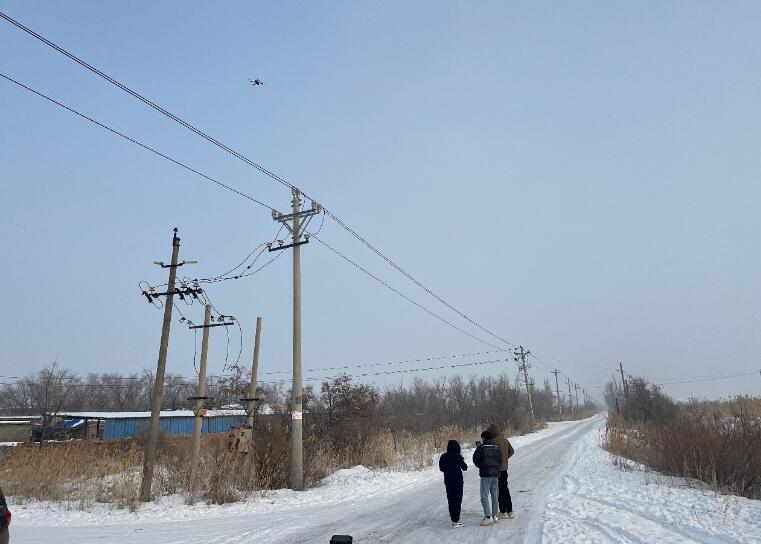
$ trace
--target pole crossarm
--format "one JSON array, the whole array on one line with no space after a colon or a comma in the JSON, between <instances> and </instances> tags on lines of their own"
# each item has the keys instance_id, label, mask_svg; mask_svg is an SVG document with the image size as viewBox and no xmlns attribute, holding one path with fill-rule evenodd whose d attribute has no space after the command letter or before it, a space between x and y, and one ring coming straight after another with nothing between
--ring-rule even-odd
<instances>
[{"instance_id":1,"label":"pole crossarm","mask_svg":"<svg viewBox=\"0 0 761 544\"><path fill-rule=\"evenodd\" d=\"M304 240L284 245L280 245L273 247L271 243L267 244L268 251L271 252L278 251L294 247L310 243L309 242L309 238L307 234Z\"/></svg>"},{"instance_id":2,"label":"pole crossarm","mask_svg":"<svg viewBox=\"0 0 761 544\"><path fill-rule=\"evenodd\" d=\"M224 327L231 326L235 323L233 322L227 322L223 323L214 323L207 325L194 325L187 327L191 330L196 329L205 329L215 327L226 326Z\"/></svg>"},{"instance_id":3,"label":"pole crossarm","mask_svg":"<svg viewBox=\"0 0 761 544\"><path fill-rule=\"evenodd\" d=\"M199 299L198 295L204 292L201 288L189 287L174 289L163 292L156 292L150 289L142 291L142 293L148 300L151 304L161 296L166 296L175 295L179 296L181 300L185 300L185 296L191 296L197 300Z\"/></svg>"}]
</instances>

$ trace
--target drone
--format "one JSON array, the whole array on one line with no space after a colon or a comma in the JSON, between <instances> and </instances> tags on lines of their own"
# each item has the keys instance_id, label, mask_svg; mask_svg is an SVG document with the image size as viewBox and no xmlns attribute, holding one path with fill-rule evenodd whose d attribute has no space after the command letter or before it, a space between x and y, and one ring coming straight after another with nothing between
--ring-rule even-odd
<instances>
[{"instance_id":1,"label":"drone","mask_svg":"<svg viewBox=\"0 0 761 544\"><path fill-rule=\"evenodd\" d=\"M259 79L249 79L249 82L253 85L258 86L266 84L261 80Z\"/></svg>"}]
</instances>

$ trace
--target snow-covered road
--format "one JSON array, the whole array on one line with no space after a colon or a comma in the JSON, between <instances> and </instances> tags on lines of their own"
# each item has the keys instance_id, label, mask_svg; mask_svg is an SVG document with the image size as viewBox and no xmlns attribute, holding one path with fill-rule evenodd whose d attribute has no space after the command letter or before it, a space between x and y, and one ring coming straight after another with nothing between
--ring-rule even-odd
<instances>
[{"instance_id":1,"label":"snow-covered road","mask_svg":"<svg viewBox=\"0 0 761 544\"><path fill-rule=\"evenodd\" d=\"M98 519L97 513L58 512L35 508L16 510L13 537L14 544L49 543L159 543L163 544L328 543L332 534L351 534L357 543L426 543L459 542L464 543L541 542L543 519L549 493L557 488L574 461L578 443L593 429L601 425L603 418L599 416L589 420L554 424L544 431L515 439L516 453L510 461L510 484L517 518L488 527L479 526L482 516L478 490L478 472L467 457L470 467L465 476L465 493L462 518L467 527L453 530L449 523L442 476L435 468L403 475L375 476L368 482L358 479L355 484L343 485L338 493L326 493L318 488L296 496L273 494L272 500L219 507L160 506L137 515L117 512L113 515L105 513Z\"/></svg>"}]
</instances>

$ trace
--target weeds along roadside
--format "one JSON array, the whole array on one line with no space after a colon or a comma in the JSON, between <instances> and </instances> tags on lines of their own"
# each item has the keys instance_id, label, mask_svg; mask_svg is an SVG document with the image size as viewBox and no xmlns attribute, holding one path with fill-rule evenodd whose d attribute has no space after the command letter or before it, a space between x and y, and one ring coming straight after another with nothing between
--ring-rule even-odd
<instances>
[{"instance_id":1,"label":"weeds along roadside","mask_svg":"<svg viewBox=\"0 0 761 544\"><path fill-rule=\"evenodd\" d=\"M626 405L622 407L622 415L610 416L603 445L611 453L637 462L661 473L702 481L721 493L738 495L753 499L761 499L761 398L741 397L720 401L705 401L693 400L677 404L666 398L672 404L667 409L651 411L656 417L632 417L631 413L648 413L647 406L641 406L627 414ZM665 399L651 393L650 397L663 408ZM643 403L643 397L627 401Z\"/></svg>"},{"instance_id":2,"label":"weeds along roadside","mask_svg":"<svg viewBox=\"0 0 761 544\"><path fill-rule=\"evenodd\" d=\"M18 503L29 501L52 501L71 509L87 510L99 503L108 503L117 508L137 509L141 474L143 445L139 439L112 441L74 441L62 443L25 444L13 449L0 467L0 479L7 494ZM305 421L305 478L310 487L338 469L361 465L375 469L418 470L435 462L435 454L444 450L449 439L456 439L463 444L474 444L484 426L465 429L454 425L426 431L395 430L389 427L368 427L367 422L359 418L347 420L330 431L325 428L330 422ZM255 454L245 455L228 451L226 434L203 435L199 488L199 500L220 504L239 501L266 491L288 487L290 443L286 415L261 419L257 422ZM187 495L190 453L190 438L161 436L153 490L154 496ZM526 419L507 424L509 434L519 434L543 427L544 422L538 422L532 427Z\"/></svg>"}]
</instances>

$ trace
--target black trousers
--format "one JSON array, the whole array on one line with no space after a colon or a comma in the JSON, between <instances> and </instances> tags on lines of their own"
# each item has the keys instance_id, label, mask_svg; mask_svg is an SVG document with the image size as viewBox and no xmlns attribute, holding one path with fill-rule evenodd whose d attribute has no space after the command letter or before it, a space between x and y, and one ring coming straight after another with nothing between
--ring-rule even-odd
<instances>
[{"instance_id":1,"label":"black trousers","mask_svg":"<svg viewBox=\"0 0 761 544\"><path fill-rule=\"evenodd\" d=\"M463 482L455 482L453 483L447 482L446 489L447 498L450 517L452 522L456 522L460 520L461 510L461 506L463 495Z\"/></svg>"},{"instance_id":2,"label":"black trousers","mask_svg":"<svg viewBox=\"0 0 761 544\"><path fill-rule=\"evenodd\" d=\"M513 507L510 492L508 486L508 475L507 471L501 471L498 478L498 487L499 507L501 513L509 512L513 512Z\"/></svg>"}]
</instances>

